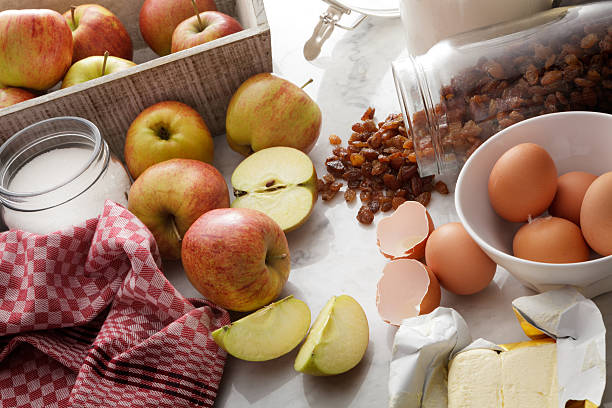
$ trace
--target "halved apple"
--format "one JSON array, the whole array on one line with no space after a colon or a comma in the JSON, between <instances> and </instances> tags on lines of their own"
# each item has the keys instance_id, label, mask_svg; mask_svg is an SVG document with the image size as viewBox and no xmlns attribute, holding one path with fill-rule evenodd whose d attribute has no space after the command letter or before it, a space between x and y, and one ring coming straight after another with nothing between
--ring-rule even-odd
<instances>
[{"instance_id":1,"label":"halved apple","mask_svg":"<svg viewBox=\"0 0 612 408\"><path fill-rule=\"evenodd\" d=\"M347 295L341 295L330 299L319 314L297 356L294 365L295 370L304 373L319 376L340 374L349 370L358 364L364 356L369 340L369 331L368 322L364 311L354 298Z\"/></svg>"},{"instance_id":2,"label":"halved apple","mask_svg":"<svg viewBox=\"0 0 612 408\"><path fill-rule=\"evenodd\" d=\"M267 361L281 356L289 352L297 346L305 336L310 325L311 317L310 308L302 301L288 296L228 325L221 327L213 332L212 336L216 343L234 357L249 361Z\"/></svg>"},{"instance_id":3,"label":"halved apple","mask_svg":"<svg viewBox=\"0 0 612 408\"><path fill-rule=\"evenodd\" d=\"M254 153L241 162L232 174L231 181L236 198L230 207L249 208L261 211L276 221L285 232L295 229L304 223L310 215L317 198L316 183L316 172L313 164L309 157L301 151L290 147L271 147Z\"/></svg>"}]
</instances>

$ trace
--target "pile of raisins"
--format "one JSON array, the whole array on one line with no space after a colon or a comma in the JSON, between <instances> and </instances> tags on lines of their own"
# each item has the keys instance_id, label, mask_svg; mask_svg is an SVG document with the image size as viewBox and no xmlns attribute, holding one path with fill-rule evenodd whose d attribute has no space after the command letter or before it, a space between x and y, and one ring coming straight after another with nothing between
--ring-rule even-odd
<instances>
[{"instance_id":1,"label":"pile of raisins","mask_svg":"<svg viewBox=\"0 0 612 408\"><path fill-rule=\"evenodd\" d=\"M347 187L344 192L344 200L349 203L354 201L358 194L362 204L356 217L358 221L364 224L371 224L376 213L380 211L386 212L396 208L407 200L415 200L427 207L431 197L431 192L435 190L442 194L448 194L447 186L441 180L434 184L434 176L419 177L413 144L404 125L402 114L391 114L384 121L377 124L374 120L374 109L369 107L361 118L361 122L355 123L352 127L353 132L349 139L347 148L340 146L342 140L336 135L331 135L328 140L334 147L331 156L326 159L327 174L317 181L317 188L322 200L328 201L334 198L346 181Z\"/></svg>"}]
</instances>

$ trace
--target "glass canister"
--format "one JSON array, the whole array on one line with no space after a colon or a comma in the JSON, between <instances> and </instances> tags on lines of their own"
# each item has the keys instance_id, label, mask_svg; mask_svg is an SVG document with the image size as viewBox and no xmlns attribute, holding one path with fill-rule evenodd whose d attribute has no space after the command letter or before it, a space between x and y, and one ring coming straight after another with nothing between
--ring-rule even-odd
<instances>
[{"instance_id":1,"label":"glass canister","mask_svg":"<svg viewBox=\"0 0 612 408\"><path fill-rule=\"evenodd\" d=\"M29 126L18 132L0 146L0 201L2 205L2 221L11 229L18 229L40 234L45 234L97 217L100 213L107 198L127 207L127 195L130 185L130 178L122 163L112 154L96 126L88 120L76 117L59 117L42 121Z\"/></svg>"},{"instance_id":2,"label":"glass canister","mask_svg":"<svg viewBox=\"0 0 612 408\"><path fill-rule=\"evenodd\" d=\"M411 130L421 176L457 173L470 154L486 139L501 130L524 119L551 112L575 110L588 110L612 113L612 2L607 1L572 7L552 9L527 18L484 28L459 35L437 43L427 53L394 62L393 73L406 126Z\"/></svg>"}]
</instances>

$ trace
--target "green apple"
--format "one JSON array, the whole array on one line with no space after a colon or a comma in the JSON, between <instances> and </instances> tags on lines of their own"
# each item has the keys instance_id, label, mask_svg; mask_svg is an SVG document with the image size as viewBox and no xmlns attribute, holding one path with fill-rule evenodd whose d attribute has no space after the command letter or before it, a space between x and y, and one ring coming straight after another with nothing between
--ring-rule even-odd
<instances>
[{"instance_id":1,"label":"green apple","mask_svg":"<svg viewBox=\"0 0 612 408\"><path fill-rule=\"evenodd\" d=\"M321 124L321 112L318 106L302 89L288 81L269 73L260 73L246 80L238 89L232 97L228 107L226 119L226 131L228 143L232 149L244 155L274 146L285 146L295 148L307 153L314 147L320 132Z\"/></svg>"},{"instance_id":2,"label":"green apple","mask_svg":"<svg viewBox=\"0 0 612 408\"><path fill-rule=\"evenodd\" d=\"M102 56L91 56L78 61L70 67L63 80L62 84L62 88L65 88L113 73L124 70L136 65L134 62L117 57L109 56L107 52Z\"/></svg>"},{"instance_id":3,"label":"green apple","mask_svg":"<svg viewBox=\"0 0 612 408\"><path fill-rule=\"evenodd\" d=\"M19 103L23 101L37 97L37 95L31 92L24 89L12 87L6 87L0 84L0 109Z\"/></svg>"},{"instance_id":4,"label":"green apple","mask_svg":"<svg viewBox=\"0 0 612 408\"><path fill-rule=\"evenodd\" d=\"M236 311L252 311L268 304L277 298L288 278L290 270L290 256L287 240L282 230L275 221L263 213L255 210L243 208L226 208L209 211L196 220L184 236L182 243L182 263L187 276L195 288L208 299L222 307Z\"/></svg>"},{"instance_id":5,"label":"green apple","mask_svg":"<svg viewBox=\"0 0 612 408\"><path fill-rule=\"evenodd\" d=\"M139 21L139 25L142 36L151 49L159 55L162 56L170 54L172 41L173 32L180 23L191 17L195 14L192 0L145 0L140 10ZM197 9L201 12L217 10L214 0L196 0Z\"/></svg>"},{"instance_id":6,"label":"green apple","mask_svg":"<svg viewBox=\"0 0 612 408\"><path fill-rule=\"evenodd\" d=\"M341 374L349 370L358 364L364 356L369 340L369 328L365 313L356 300L347 295L333 296L324 307L316 319L304 343L299 351L295 361L294 367L296 371L318 376Z\"/></svg>"},{"instance_id":7,"label":"green apple","mask_svg":"<svg viewBox=\"0 0 612 408\"><path fill-rule=\"evenodd\" d=\"M173 53L183 50L226 36L244 30L239 22L232 17L223 13L215 11L209 11L197 14L179 24L173 33L171 51Z\"/></svg>"},{"instance_id":8,"label":"green apple","mask_svg":"<svg viewBox=\"0 0 612 408\"><path fill-rule=\"evenodd\" d=\"M105 51L108 51L110 55L128 60L131 60L133 56L133 48L131 39L126 29L117 16L107 9L97 4L85 4L78 6L72 6L70 10L63 15L72 31L74 44L73 51L73 63L90 56L97 56L104 55Z\"/></svg>"},{"instance_id":9,"label":"green apple","mask_svg":"<svg viewBox=\"0 0 612 408\"><path fill-rule=\"evenodd\" d=\"M236 197L231 206L237 208L251 208L265 213L280 225L283 231L287 232L297 228L307 220L311 213L317 198L316 182L317 176L313 163L306 154L296 149L287 147L271 147L254 153L242 161L233 172L231 182Z\"/></svg>"},{"instance_id":10,"label":"green apple","mask_svg":"<svg viewBox=\"0 0 612 408\"><path fill-rule=\"evenodd\" d=\"M62 78L70 66L73 52L72 35L71 30L62 15L54 11L45 9L27 9L25 10L7 10L0 12L0 83L6 86L27 88L37 90L45 90L50 88Z\"/></svg>"},{"instance_id":11,"label":"green apple","mask_svg":"<svg viewBox=\"0 0 612 408\"><path fill-rule=\"evenodd\" d=\"M229 206L229 192L223 176L212 166L197 160L183 159L172 159L151 166L139 176L131 186L128 196L128 209L142 221L152 233L158 245L162 258L169 259L181 259L181 243L187 231L200 216L210 210Z\"/></svg>"},{"instance_id":12,"label":"green apple","mask_svg":"<svg viewBox=\"0 0 612 408\"><path fill-rule=\"evenodd\" d=\"M124 148L124 156L129 171L133 178L137 178L145 169L156 163L175 158L182 158L198 160L209 163L213 163L214 149L213 139L204 121L197 111L183 103L175 101L164 101L151 106L140 113L130 126L127 133Z\"/></svg>"},{"instance_id":13,"label":"green apple","mask_svg":"<svg viewBox=\"0 0 612 408\"><path fill-rule=\"evenodd\" d=\"M281 356L293 350L302 340L306 335L310 325L311 317L310 308L302 301L288 296L228 325L221 327L213 332L212 336L216 343L233 356L243 360L252 361L267 361Z\"/></svg>"}]
</instances>

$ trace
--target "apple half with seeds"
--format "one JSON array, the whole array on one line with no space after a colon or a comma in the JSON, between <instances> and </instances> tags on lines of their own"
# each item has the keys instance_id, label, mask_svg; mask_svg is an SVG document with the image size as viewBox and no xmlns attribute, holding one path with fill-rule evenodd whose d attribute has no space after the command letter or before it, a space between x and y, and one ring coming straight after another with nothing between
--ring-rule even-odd
<instances>
[{"instance_id":1,"label":"apple half with seeds","mask_svg":"<svg viewBox=\"0 0 612 408\"><path fill-rule=\"evenodd\" d=\"M296 371L317 376L321 376L341 374L355 367L363 358L369 342L369 327L365 312L355 299L347 295L333 296L324 307L316 319L304 343L298 353L294 365Z\"/></svg>"},{"instance_id":2,"label":"apple half with seeds","mask_svg":"<svg viewBox=\"0 0 612 408\"><path fill-rule=\"evenodd\" d=\"M272 147L253 153L241 162L232 174L231 181L236 198L230 206L234 208L248 208L261 211L278 223L285 233L301 226L307 220L311 213L317 198L316 182L317 176L313 163L307 155L298 149L287 147Z\"/></svg>"},{"instance_id":3,"label":"apple half with seeds","mask_svg":"<svg viewBox=\"0 0 612 408\"><path fill-rule=\"evenodd\" d=\"M216 343L234 357L249 361L266 361L282 356L295 348L307 334L311 319L310 308L302 301L288 296L228 325L221 327L213 332L212 336Z\"/></svg>"}]
</instances>

